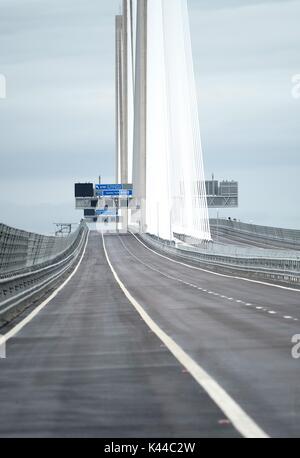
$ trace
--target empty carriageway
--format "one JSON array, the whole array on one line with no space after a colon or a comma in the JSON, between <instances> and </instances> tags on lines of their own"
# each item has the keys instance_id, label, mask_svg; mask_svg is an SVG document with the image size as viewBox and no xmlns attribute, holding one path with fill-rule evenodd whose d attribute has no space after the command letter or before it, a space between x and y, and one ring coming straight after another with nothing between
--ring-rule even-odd
<instances>
[{"instance_id":1,"label":"empty carriageway","mask_svg":"<svg viewBox=\"0 0 300 458\"><path fill-rule=\"evenodd\" d=\"M35 316L30 320L23 318L27 324L23 327L24 322L14 323L20 330L7 341L7 359L0 360L0 437L194 437L202 436L237 437L241 436L233 426L224 422L224 414L155 335L141 318L115 281L105 256L101 238L97 233L91 233L84 257L78 270L65 287ZM9 333L8 328L1 333Z\"/></svg>"},{"instance_id":2,"label":"empty carriageway","mask_svg":"<svg viewBox=\"0 0 300 458\"><path fill-rule=\"evenodd\" d=\"M0 436L59 437L240 437L299 436L300 391L299 387L300 365L291 356L291 337L299 332L299 292L213 274L177 263L150 250L132 235L112 236L90 233L85 254L78 269L68 283L34 316L23 317L1 333L10 337L7 343L7 359L0 361Z\"/></svg>"}]
</instances>

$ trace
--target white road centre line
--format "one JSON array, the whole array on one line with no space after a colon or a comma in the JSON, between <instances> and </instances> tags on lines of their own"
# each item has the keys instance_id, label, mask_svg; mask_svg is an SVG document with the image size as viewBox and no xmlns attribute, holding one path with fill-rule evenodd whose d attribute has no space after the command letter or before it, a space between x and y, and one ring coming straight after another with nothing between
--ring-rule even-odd
<instances>
[{"instance_id":1,"label":"white road centre line","mask_svg":"<svg viewBox=\"0 0 300 458\"><path fill-rule=\"evenodd\" d=\"M136 300L121 281L110 260L106 247L104 236L102 232L102 240L104 252L109 266L116 281L125 295L152 331L158 337L174 356L185 368L210 397L232 423L236 429L243 436L247 438L267 438L269 437L254 421L208 373L185 352L170 336L165 333Z\"/></svg>"}]
</instances>

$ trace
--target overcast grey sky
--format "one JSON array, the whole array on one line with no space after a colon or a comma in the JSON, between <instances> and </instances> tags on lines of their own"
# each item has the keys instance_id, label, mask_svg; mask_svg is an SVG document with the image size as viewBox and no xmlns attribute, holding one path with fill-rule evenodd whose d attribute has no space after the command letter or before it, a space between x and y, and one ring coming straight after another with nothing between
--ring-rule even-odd
<instances>
[{"instance_id":1,"label":"overcast grey sky","mask_svg":"<svg viewBox=\"0 0 300 458\"><path fill-rule=\"evenodd\" d=\"M120 0L0 0L0 73L7 77L7 100L0 100L0 221L34 231L51 232L54 221L77 221L82 214L74 211L73 186L74 181L95 180L100 172L106 182L114 179L114 15L119 12ZM299 195L300 155L300 100L292 97L292 76L300 73L300 0L189 0L195 66L199 96L199 109L207 178L213 171L218 178L239 179L241 192L240 209L229 211L221 211L221 215L235 216L246 221L300 228Z\"/></svg>"}]
</instances>

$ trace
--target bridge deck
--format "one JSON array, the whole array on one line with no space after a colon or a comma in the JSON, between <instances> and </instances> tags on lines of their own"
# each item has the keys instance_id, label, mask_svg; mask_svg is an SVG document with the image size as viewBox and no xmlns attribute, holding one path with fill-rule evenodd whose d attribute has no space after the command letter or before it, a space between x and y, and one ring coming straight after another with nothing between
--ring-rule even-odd
<instances>
[{"instance_id":1,"label":"bridge deck","mask_svg":"<svg viewBox=\"0 0 300 458\"><path fill-rule=\"evenodd\" d=\"M233 427L222 422L224 415L201 388L181 366L155 335L151 333L115 282L104 255L100 235L91 234L84 259L77 273L65 288L14 338L8 343L7 360L0 360L0 436L51 437L95 436L100 437L201 437L218 436L234 437L239 436ZM108 237L110 248L116 260L117 254L113 244L121 245L118 237ZM147 290L154 283L150 275L143 286ZM127 261L127 255L121 246L120 261ZM130 279L137 273L135 268Z\"/></svg>"},{"instance_id":2,"label":"bridge deck","mask_svg":"<svg viewBox=\"0 0 300 458\"><path fill-rule=\"evenodd\" d=\"M69 283L19 334L8 343L8 359L0 361L0 436L22 436L177 437L239 436L221 411L149 329L118 286L106 261L100 235L91 233L87 251L79 270ZM177 264L150 251L131 235L104 237L109 258L120 279L132 295L164 332L168 334L180 347L208 372L262 429L271 436L299 436L300 412L300 362L291 358L292 336L300 332L300 292L217 275Z\"/></svg>"},{"instance_id":3,"label":"bridge deck","mask_svg":"<svg viewBox=\"0 0 300 458\"><path fill-rule=\"evenodd\" d=\"M156 323L208 372L267 434L277 437L299 437L300 427L300 361L292 358L292 336L300 333L300 292L268 285L213 274L174 263L151 252L131 235L117 238L109 237L105 239L108 252L111 262L120 278L132 295L144 308Z\"/></svg>"}]
</instances>

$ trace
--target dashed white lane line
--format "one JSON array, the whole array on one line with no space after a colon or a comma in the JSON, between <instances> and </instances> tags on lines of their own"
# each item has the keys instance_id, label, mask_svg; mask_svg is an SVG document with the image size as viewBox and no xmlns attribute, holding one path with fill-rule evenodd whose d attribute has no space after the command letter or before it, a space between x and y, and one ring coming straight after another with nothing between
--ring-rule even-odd
<instances>
[{"instance_id":1,"label":"dashed white lane line","mask_svg":"<svg viewBox=\"0 0 300 458\"><path fill-rule=\"evenodd\" d=\"M103 232L102 239L104 252L109 266L116 281L127 298L151 330L162 342L174 356L177 360L191 375L231 422L238 432L246 438L267 438L269 437L224 389L197 363L167 334L162 330L159 326L136 300L127 289L118 276L111 262L107 252Z\"/></svg>"},{"instance_id":2,"label":"dashed white lane line","mask_svg":"<svg viewBox=\"0 0 300 458\"><path fill-rule=\"evenodd\" d=\"M277 315L277 312L271 311L267 308L261 306L257 306L251 303L244 302L244 301L225 296L215 292L208 290L202 288L198 286L175 277L166 274L160 270L146 263L139 258L133 253L128 248L124 243L122 239L119 237L121 243L130 256L134 258L140 263L151 270L154 271L167 278L180 283L198 290L204 293L227 300L231 302L235 302L243 306L250 307L255 310L264 312L268 316L273 315L273 316ZM295 318L291 317L287 318L288 317L280 317L283 318L292 320ZM297 320L299 319L294 319Z\"/></svg>"},{"instance_id":3,"label":"dashed white lane line","mask_svg":"<svg viewBox=\"0 0 300 458\"><path fill-rule=\"evenodd\" d=\"M269 283L257 280L250 279L242 277L234 276L235 275L222 274L218 272L214 272L200 267L195 266L176 260L164 255L157 252L149 247L138 238L133 232L129 231L130 234L142 245L148 250L153 253L157 256L164 258L172 262L186 267L190 269L197 270L213 275L217 276L221 276L221 277L234 279L240 281L247 281L245 282L260 284L268 287L289 290L299 294L300 289Z\"/></svg>"}]
</instances>

